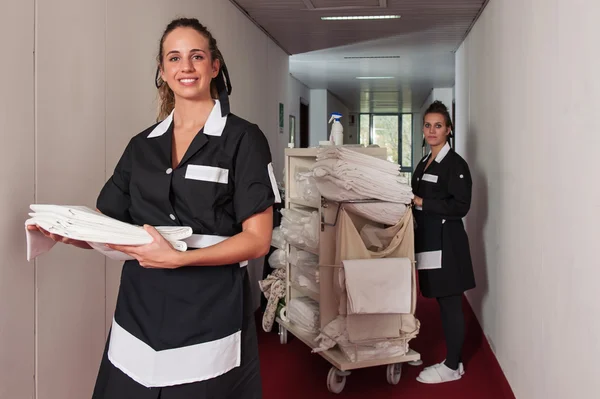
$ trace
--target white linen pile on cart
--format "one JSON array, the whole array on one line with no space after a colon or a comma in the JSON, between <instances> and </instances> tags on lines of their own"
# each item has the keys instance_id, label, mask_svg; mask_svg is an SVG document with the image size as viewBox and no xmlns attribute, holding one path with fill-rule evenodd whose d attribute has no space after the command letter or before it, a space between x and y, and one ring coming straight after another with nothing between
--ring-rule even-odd
<instances>
[{"instance_id":1,"label":"white linen pile on cart","mask_svg":"<svg viewBox=\"0 0 600 399\"><path fill-rule=\"evenodd\" d=\"M285 275L293 284L319 295L319 287L318 256L308 251L316 251L319 245L320 222L317 212L310 212L297 209L281 209L282 216L281 225L273 230L271 244L277 248L268 259L271 268L275 269L271 274L270 279L277 277L281 280L274 283L275 291L271 288L269 292L270 301L267 307L269 314L268 318L263 320L263 329L268 332L272 327L272 322L275 316L275 305L281 298L285 297L285 279L280 278ZM319 304L308 297L292 298L285 308L285 313L282 318L287 318L305 332L317 333L319 328ZM261 285L261 289L266 288L271 280L267 279ZM289 255L285 256L287 243L291 244ZM290 266L290 275L287 277L286 268L288 262ZM306 251L299 248L308 249Z\"/></svg>"},{"instance_id":2,"label":"white linen pile on cart","mask_svg":"<svg viewBox=\"0 0 600 399\"><path fill-rule=\"evenodd\" d=\"M34 204L29 207L33 212L29 214L31 218L25 221L25 225L27 244L27 257L28 261L50 250L56 242L37 231L31 231L27 229L27 225L37 225L49 232L65 237L86 242L95 249L110 258L118 260L127 260L132 258L121 252L107 248L104 244L133 245L143 245L153 242L152 236L140 226L134 225L117 220L84 206L73 206ZM187 251L187 245L185 239L191 237L193 232L191 227L179 226L156 226L157 231L179 251Z\"/></svg>"},{"instance_id":3,"label":"white linen pile on cart","mask_svg":"<svg viewBox=\"0 0 600 399\"><path fill-rule=\"evenodd\" d=\"M315 294L319 294L319 280L318 259L317 255L293 248L288 257L288 262L290 263L291 273L291 280L294 284L307 289Z\"/></svg>"},{"instance_id":4,"label":"white linen pile on cart","mask_svg":"<svg viewBox=\"0 0 600 399\"><path fill-rule=\"evenodd\" d=\"M400 356L404 355L407 351L407 347L403 339L392 339L365 341L358 343L352 342L347 331L347 316L340 315L322 329L316 340L320 345L312 351L315 353L325 351L337 345L347 358L351 362Z\"/></svg>"},{"instance_id":5,"label":"white linen pile on cart","mask_svg":"<svg viewBox=\"0 0 600 399\"><path fill-rule=\"evenodd\" d=\"M286 316L295 326L308 333L317 333L319 330L319 320L320 316L319 309L319 304L315 301L308 297L298 297L290 300L289 304L286 307Z\"/></svg>"},{"instance_id":6,"label":"white linen pile on cart","mask_svg":"<svg viewBox=\"0 0 600 399\"><path fill-rule=\"evenodd\" d=\"M286 247L286 243L285 238L281 229L281 226L276 226L278 227L273 228L272 234L271 245L272 246L278 249L285 251Z\"/></svg>"},{"instance_id":7,"label":"white linen pile on cart","mask_svg":"<svg viewBox=\"0 0 600 399\"><path fill-rule=\"evenodd\" d=\"M307 249L312 251L316 251L319 245L319 232L320 224L318 212L314 211L310 212L297 209L281 209L282 216L280 228L286 242L298 247Z\"/></svg>"},{"instance_id":8,"label":"white linen pile on cart","mask_svg":"<svg viewBox=\"0 0 600 399\"><path fill-rule=\"evenodd\" d=\"M310 203L318 203L320 200L320 195L312 172L307 169L306 170L297 172L295 175L296 191L297 197L302 199Z\"/></svg>"},{"instance_id":9,"label":"white linen pile on cart","mask_svg":"<svg viewBox=\"0 0 600 399\"><path fill-rule=\"evenodd\" d=\"M384 160L341 147L323 149L318 152L317 160L311 168L317 187L323 197L337 202L363 200L377 200L377 203L366 203L351 206L352 211L371 220L390 225L395 225L406 211L406 205L411 203L414 196L411 188L400 174L398 164Z\"/></svg>"},{"instance_id":10,"label":"white linen pile on cart","mask_svg":"<svg viewBox=\"0 0 600 399\"><path fill-rule=\"evenodd\" d=\"M271 268L276 269L282 269L286 267L286 261L287 263L285 251L282 249L277 249L268 257L268 262Z\"/></svg>"}]
</instances>

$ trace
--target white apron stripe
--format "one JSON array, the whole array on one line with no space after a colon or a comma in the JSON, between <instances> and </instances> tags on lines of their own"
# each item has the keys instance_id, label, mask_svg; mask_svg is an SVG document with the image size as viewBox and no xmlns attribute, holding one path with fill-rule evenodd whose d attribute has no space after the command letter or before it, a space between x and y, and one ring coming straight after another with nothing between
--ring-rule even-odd
<instances>
[{"instance_id":1,"label":"white apron stripe","mask_svg":"<svg viewBox=\"0 0 600 399\"><path fill-rule=\"evenodd\" d=\"M231 237L224 236L208 235L192 234L191 236L183 240L188 246L188 248L205 248L220 243ZM248 265L248 261L242 261L239 266L243 267Z\"/></svg>"},{"instance_id":2,"label":"white apron stripe","mask_svg":"<svg viewBox=\"0 0 600 399\"><path fill-rule=\"evenodd\" d=\"M229 170L217 167L202 165L197 165L189 164L186 169L185 179L189 179L226 184L228 183L228 174Z\"/></svg>"},{"instance_id":3,"label":"white apron stripe","mask_svg":"<svg viewBox=\"0 0 600 399\"><path fill-rule=\"evenodd\" d=\"M442 250L432 251L417 253L416 254L417 270L425 270L438 269L442 268Z\"/></svg>"},{"instance_id":4,"label":"white apron stripe","mask_svg":"<svg viewBox=\"0 0 600 399\"><path fill-rule=\"evenodd\" d=\"M191 236L183 240L187 243L188 247L197 248L204 248L215 245L219 243L224 241L230 237L225 236L207 235L196 234L192 234Z\"/></svg>"},{"instance_id":5,"label":"white apron stripe","mask_svg":"<svg viewBox=\"0 0 600 399\"><path fill-rule=\"evenodd\" d=\"M160 351L155 351L148 345L135 337L113 320L108 353L108 357L112 364L138 383L146 387L162 387L197 382L213 378L223 374L240 365L241 361L241 331L221 339L204 343Z\"/></svg>"},{"instance_id":6,"label":"white apron stripe","mask_svg":"<svg viewBox=\"0 0 600 399\"><path fill-rule=\"evenodd\" d=\"M278 188L276 180L273 169L273 167L272 163L268 163L268 170L269 176L274 194L276 203L281 203L281 199Z\"/></svg>"}]
</instances>

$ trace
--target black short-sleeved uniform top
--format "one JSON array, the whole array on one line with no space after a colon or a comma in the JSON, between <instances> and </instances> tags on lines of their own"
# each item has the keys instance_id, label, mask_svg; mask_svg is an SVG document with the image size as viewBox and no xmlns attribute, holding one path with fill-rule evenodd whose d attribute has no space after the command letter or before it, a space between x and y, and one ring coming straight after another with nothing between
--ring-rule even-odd
<instances>
[{"instance_id":1,"label":"black short-sleeved uniform top","mask_svg":"<svg viewBox=\"0 0 600 399\"><path fill-rule=\"evenodd\" d=\"M430 297L439 297L462 294L466 290L476 287L472 265L468 238L462 220L470 208L472 185L471 175L466 161L446 144L426 169L431 154L427 155L418 165L412 177L413 193L423 199L422 207L415 207L414 212L416 228L415 233L415 249L417 265L419 272L419 284L423 295Z\"/></svg>"},{"instance_id":2,"label":"black short-sleeved uniform top","mask_svg":"<svg viewBox=\"0 0 600 399\"><path fill-rule=\"evenodd\" d=\"M210 246L242 231L242 222L254 214L261 212L280 200L274 179L268 142L258 127L232 114L222 116L220 104L217 100L204 128L196 135L179 165L172 169L173 113L163 121L149 128L131 139L116 167L113 175L104 186L97 201L97 207L102 213L120 220L140 225L147 224L157 226L179 225L192 227L194 234L188 241L188 247L195 248ZM147 387L161 387L206 380L223 374L240 365L240 340L243 315L242 292L243 264L211 267L184 267L172 270L142 268L137 261L131 260L124 263L108 351L111 363L137 382Z\"/></svg>"}]
</instances>

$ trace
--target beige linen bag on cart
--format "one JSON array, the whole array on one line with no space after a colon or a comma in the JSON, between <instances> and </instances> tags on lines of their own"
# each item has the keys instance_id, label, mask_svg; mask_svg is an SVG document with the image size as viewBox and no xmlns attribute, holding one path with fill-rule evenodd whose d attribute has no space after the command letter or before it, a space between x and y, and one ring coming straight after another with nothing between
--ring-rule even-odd
<instances>
[{"instance_id":1,"label":"beige linen bag on cart","mask_svg":"<svg viewBox=\"0 0 600 399\"><path fill-rule=\"evenodd\" d=\"M373 227L371 222L364 218L347 212L342 208L340 212L336 230L336 250L335 265L340 266L343 260L383 258L408 258L414 262L414 238L413 215L409 207L401 219L396 225L386 228ZM409 314L355 314L347 315L346 303L347 299L342 268L334 268L334 290L339 300L339 313L346 316L348 336L351 342L358 343L375 339L403 339L407 342L417 336L421 325L414 315L416 307L416 274L414 266L411 270L412 306ZM380 246L380 248L368 247L363 239L360 232L365 225L369 225L363 232L366 241Z\"/></svg>"}]
</instances>

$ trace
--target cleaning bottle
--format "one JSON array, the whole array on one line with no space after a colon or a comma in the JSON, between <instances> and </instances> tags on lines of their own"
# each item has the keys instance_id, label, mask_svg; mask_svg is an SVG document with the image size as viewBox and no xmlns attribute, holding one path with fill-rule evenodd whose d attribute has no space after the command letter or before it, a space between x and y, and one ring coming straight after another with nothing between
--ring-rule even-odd
<instances>
[{"instance_id":1,"label":"cleaning bottle","mask_svg":"<svg viewBox=\"0 0 600 399\"><path fill-rule=\"evenodd\" d=\"M329 123L333 122L331 129L330 137L330 141L335 145L343 145L343 127L340 121L342 114L340 113L332 113L330 118Z\"/></svg>"}]
</instances>

